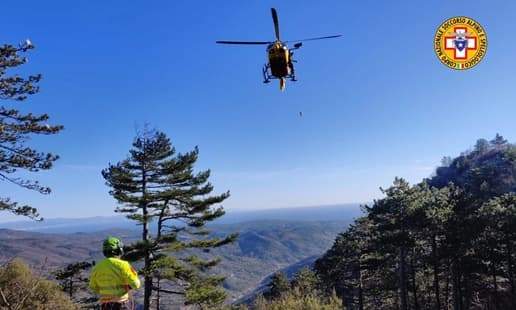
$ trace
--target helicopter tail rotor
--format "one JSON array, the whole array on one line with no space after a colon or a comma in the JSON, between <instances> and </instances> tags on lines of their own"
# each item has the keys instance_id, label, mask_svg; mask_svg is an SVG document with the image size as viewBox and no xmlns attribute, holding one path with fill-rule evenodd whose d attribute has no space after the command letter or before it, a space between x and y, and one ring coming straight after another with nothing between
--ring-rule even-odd
<instances>
[{"instance_id":1,"label":"helicopter tail rotor","mask_svg":"<svg viewBox=\"0 0 516 310\"><path fill-rule=\"evenodd\" d=\"M280 37L279 26L278 16L276 11L275 8L271 8L271 12L274 24L276 39L278 41L280 41Z\"/></svg>"}]
</instances>

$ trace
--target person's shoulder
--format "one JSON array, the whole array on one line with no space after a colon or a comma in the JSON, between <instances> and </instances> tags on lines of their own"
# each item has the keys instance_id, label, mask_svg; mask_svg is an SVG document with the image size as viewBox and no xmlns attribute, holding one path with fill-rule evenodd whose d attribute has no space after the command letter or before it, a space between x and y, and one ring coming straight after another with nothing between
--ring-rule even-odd
<instances>
[{"instance_id":1,"label":"person's shoulder","mask_svg":"<svg viewBox=\"0 0 516 310\"><path fill-rule=\"evenodd\" d=\"M128 261L117 258L113 258L112 263L120 270L124 270L124 272L129 272L133 274L134 276L138 275L136 271Z\"/></svg>"},{"instance_id":2,"label":"person's shoulder","mask_svg":"<svg viewBox=\"0 0 516 310\"><path fill-rule=\"evenodd\" d=\"M126 267L131 265L130 264L129 262L122 259L113 257L109 259L112 264L122 267Z\"/></svg>"},{"instance_id":3,"label":"person's shoulder","mask_svg":"<svg viewBox=\"0 0 516 310\"><path fill-rule=\"evenodd\" d=\"M94 264L93 269L92 267L92 272L93 272L99 268L103 268L101 267L107 264L109 264L109 262L107 258L105 258L100 261Z\"/></svg>"}]
</instances>

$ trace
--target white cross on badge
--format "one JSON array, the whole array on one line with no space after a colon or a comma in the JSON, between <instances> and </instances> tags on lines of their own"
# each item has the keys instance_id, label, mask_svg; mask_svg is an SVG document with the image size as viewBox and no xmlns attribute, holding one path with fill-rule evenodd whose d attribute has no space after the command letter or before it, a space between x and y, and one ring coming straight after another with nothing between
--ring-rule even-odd
<instances>
[{"instance_id":1,"label":"white cross on badge","mask_svg":"<svg viewBox=\"0 0 516 310\"><path fill-rule=\"evenodd\" d=\"M455 27L454 32L455 36L449 36L445 37L445 49L450 50L454 50L454 59L467 59L468 54L468 50L473 50L477 49L477 38L475 37L469 36L467 32L467 28L459 27Z\"/></svg>"}]
</instances>

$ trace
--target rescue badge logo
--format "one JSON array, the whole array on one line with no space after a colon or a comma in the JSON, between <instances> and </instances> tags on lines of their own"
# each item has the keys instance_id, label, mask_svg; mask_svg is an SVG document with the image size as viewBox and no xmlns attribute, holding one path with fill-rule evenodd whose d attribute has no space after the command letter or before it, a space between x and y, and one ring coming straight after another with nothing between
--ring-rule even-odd
<instances>
[{"instance_id":1,"label":"rescue badge logo","mask_svg":"<svg viewBox=\"0 0 516 310\"><path fill-rule=\"evenodd\" d=\"M462 16L456 16L448 19L441 24L437 30L434 39L434 49L439 60L445 65L450 68L458 70L464 70L472 68L480 62L485 56L487 49L487 36L483 27L476 21L470 18Z\"/></svg>"}]
</instances>

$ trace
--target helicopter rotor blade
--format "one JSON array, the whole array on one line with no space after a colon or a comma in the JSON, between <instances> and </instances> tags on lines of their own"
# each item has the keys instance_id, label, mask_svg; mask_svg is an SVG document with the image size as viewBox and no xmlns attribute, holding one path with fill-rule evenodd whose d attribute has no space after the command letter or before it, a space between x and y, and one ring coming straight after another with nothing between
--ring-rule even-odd
<instances>
[{"instance_id":1,"label":"helicopter rotor blade","mask_svg":"<svg viewBox=\"0 0 516 310\"><path fill-rule=\"evenodd\" d=\"M317 40L328 39L341 37L343 35L330 35L332 36L328 36L320 37L310 38L298 40L293 40L285 41L285 43L292 42L299 42L310 41Z\"/></svg>"},{"instance_id":2,"label":"helicopter rotor blade","mask_svg":"<svg viewBox=\"0 0 516 310\"><path fill-rule=\"evenodd\" d=\"M276 40L279 41L280 41L279 23L278 16L276 11L275 8L271 8L271 12L274 24Z\"/></svg>"},{"instance_id":3,"label":"helicopter rotor blade","mask_svg":"<svg viewBox=\"0 0 516 310\"><path fill-rule=\"evenodd\" d=\"M273 42L263 41L216 41L217 44L230 44L249 45L263 45L270 44Z\"/></svg>"}]
</instances>

